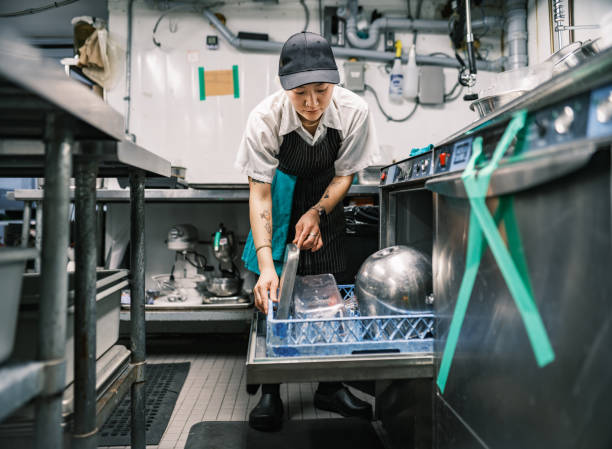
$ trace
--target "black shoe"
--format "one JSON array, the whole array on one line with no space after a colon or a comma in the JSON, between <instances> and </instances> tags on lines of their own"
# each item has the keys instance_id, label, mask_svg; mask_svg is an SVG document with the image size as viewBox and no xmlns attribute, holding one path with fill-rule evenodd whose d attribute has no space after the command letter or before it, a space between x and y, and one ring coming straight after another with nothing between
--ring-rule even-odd
<instances>
[{"instance_id":1,"label":"black shoe","mask_svg":"<svg viewBox=\"0 0 612 449\"><path fill-rule=\"evenodd\" d=\"M356 417L363 418L368 420L372 420L372 408L370 404L354 396L345 386L332 393L326 394L317 391L314 396L314 404L317 408L337 413L345 417Z\"/></svg>"},{"instance_id":2,"label":"black shoe","mask_svg":"<svg viewBox=\"0 0 612 449\"><path fill-rule=\"evenodd\" d=\"M262 394L260 401L251 411L249 415L249 425L256 430L267 431L272 431L280 429L282 425L283 411L283 405L279 394L263 393Z\"/></svg>"}]
</instances>

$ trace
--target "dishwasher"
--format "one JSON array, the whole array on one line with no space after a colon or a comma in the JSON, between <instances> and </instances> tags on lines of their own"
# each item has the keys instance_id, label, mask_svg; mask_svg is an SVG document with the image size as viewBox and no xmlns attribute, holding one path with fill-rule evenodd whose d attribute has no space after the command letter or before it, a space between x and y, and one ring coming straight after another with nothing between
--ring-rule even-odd
<instances>
[{"instance_id":1,"label":"dishwasher","mask_svg":"<svg viewBox=\"0 0 612 449\"><path fill-rule=\"evenodd\" d=\"M391 447L404 447L410 440L414 448L431 448L434 359L432 335L426 333L434 329L434 319L407 318L405 325L429 338L412 342L390 342L377 350L377 346L341 345L335 347L335 351L317 351L316 345L298 348L299 354L282 356L283 350L288 354L296 348L287 345L278 347L278 342L269 334L287 332L285 320L267 317L256 311L252 322L246 368L247 384L326 381L338 381L349 382L374 381L375 416L382 424ZM380 229L380 246L411 245L431 256L433 247L433 193L425 189L425 183L433 174L433 154L431 150L382 169L380 187L381 220ZM353 332L355 323L361 325L363 321L351 321L346 319L335 322L345 334ZM340 285L339 289L345 297L353 293L353 285ZM283 304L283 290L289 279L281 278L280 304ZM368 320L377 328L387 325L374 317ZM281 326L281 331L275 331L273 326ZM310 323L291 323L295 326Z\"/></svg>"},{"instance_id":2,"label":"dishwasher","mask_svg":"<svg viewBox=\"0 0 612 449\"><path fill-rule=\"evenodd\" d=\"M437 319L435 347L434 447L441 449L461 447L486 448L537 447L574 448L610 448L612 443L609 406L612 401L612 359L609 352L612 339L612 247L611 236L612 48L579 66L553 79L536 90L443 142L433 150L436 163L459 151L475 163L474 176L483 176L499 151L511 122L523 114L524 120L480 198L491 219L489 228L475 211L469 171L447 170L427 181L425 186L434 196L434 235L433 260L435 308ZM522 283L533 301L526 309L515 293ZM463 296L464 282L475 265L470 295ZM511 257L504 259L492 243L498 239ZM475 216L486 238L478 240L478 226L472 227ZM520 275L511 283L507 274L515 270Z\"/></svg>"}]
</instances>

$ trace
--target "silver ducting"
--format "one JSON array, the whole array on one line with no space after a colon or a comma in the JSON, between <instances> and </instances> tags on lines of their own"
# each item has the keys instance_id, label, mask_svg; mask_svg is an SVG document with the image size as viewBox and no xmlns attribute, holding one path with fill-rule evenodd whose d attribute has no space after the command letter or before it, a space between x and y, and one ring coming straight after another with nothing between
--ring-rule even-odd
<instances>
[{"instance_id":1,"label":"silver ducting","mask_svg":"<svg viewBox=\"0 0 612 449\"><path fill-rule=\"evenodd\" d=\"M505 5L505 12L506 20L504 29L505 35L505 41L508 47L508 55L506 69L511 70L527 66L528 62L527 40L528 36L527 29L527 9L526 0L508 0Z\"/></svg>"},{"instance_id":2,"label":"silver ducting","mask_svg":"<svg viewBox=\"0 0 612 449\"><path fill-rule=\"evenodd\" d=\"M279 53L283 44L279 42L242 39L237 37L224 25L219 20L213 13L205 9L203 14L229 43L237 49ZM356 48L338 47L332 47L335 57L355 57L373 61L386 62L394 60L394 53ZM416 60L417 64L422 65L430 65L453 68L459 68L459 63L453 58L421 55L417 55ZM496 61L477 61L477 66L479 70L490 71L500 71L502 67L501 60Z\"/></svg>"}]
</instances>

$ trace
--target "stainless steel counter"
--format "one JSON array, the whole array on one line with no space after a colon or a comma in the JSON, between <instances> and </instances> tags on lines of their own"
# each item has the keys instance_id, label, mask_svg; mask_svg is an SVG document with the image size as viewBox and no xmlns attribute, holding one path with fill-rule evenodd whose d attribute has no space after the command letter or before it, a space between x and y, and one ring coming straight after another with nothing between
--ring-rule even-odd
<instances>
[{"instance_id":1,"label":"stainless steel counter","mask_svg":"<svg viewBox=\"0 0 612 449\"><path fill-rule=\"evenodd\" d=\"M248 185L239 185L234 188L215 188L209 187L202 189L145 189L145 201L150 202L189 202L248 201L249 197ZM114 190L98 189L96 192L96 199L100 202L125 202L129 201L129 190ZM8 198L20 201L38 201L42 200L43 196L42 190L23 189L7 193ZM361 196L371 196L378 195L378 186L352 185L347 195L350 197ZM71 192L71 200L74 196L74 192Z\"/></svg>"},{"instance_id":2,"label":"stainless steel counter","mask_svg":"<svg viewBox=\"0 0 612 449\"><path fill-rule=\"evenodd\" d=\"M170 176L170 163L164 159L127 140L125 136L123 116L107 104L98 96L81 84L66 76L60 65L42 57L39 51L4 29L0 31L0 139L4 141L0 146L0 176L38 177L43 175L45 147L35 142L50 139L49 132L56 132L50 128L61 126L69 128L71 137L74 141L73 156L85 156L99 161L100 176L127 175L130 168L142 169L148 175Z\"/></svg>"}]
</instances>

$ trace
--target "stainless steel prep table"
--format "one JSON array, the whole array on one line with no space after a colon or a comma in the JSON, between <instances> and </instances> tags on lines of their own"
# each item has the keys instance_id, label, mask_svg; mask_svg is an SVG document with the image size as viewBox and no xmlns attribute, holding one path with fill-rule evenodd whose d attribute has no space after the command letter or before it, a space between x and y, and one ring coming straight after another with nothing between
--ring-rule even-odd
<instances>
[{"instance_id":1,"label":"stainless steel prep table","mask_svg":"<svg viewBox=\"0 0 612 449\"><path fill-rule=\"evenodd\" d=\"M181 189L145 189L145 201L150 202L205 202L232 201L239 202L248 201L249 197L248 185L236 185L232 186ZM96 191L96 200L103 203L126 202L130 199L128 190L100 189ZM40 201L44 198L41 190L22 189L18 189L9 193L8 198L21 201ZM378 196L378 186L352 185L346 197L373 196Z\"/></svg>"},{"instance_id":2,"label":"stainless steel prep table","mask_svg":"<svg viewBox=\"0 0 612 449\"><path fill-rule=\"evenodd\" d=\"M96 448L96 434L101 419L117 402L112 398L102 398L102 405L109 404L96 412L95 367L95 239L91 238L95 228L95 181L97 176L130 176L132 264L131 299L136 303L144 305L144 176L170 176L169 162L126 140L123 117L85 87L66 77L60 66L42 58L36 50L3 28L0 34L0 177L45 177L45 190L42 215L37 208L38 221L43 218L41 267L42 281L41 318L39 328L39 357L44 364L44 383L38 397L35 430L35 447L62 447L63 431L61 421L65 342L67 285L66 264L69 231L68 222L70 176L76 177L75 195L77 232L76 269L77 286L75 324L76 343L75 408L73 427L73 448ZM109 391L126 391L125 385L132 385L132 447L144 448L144 372L145 352L144 307L132 307L132 349L130 370ZM10 377L3 376L2 390L11 390ZM7 416L13 410L3 410Z\"/></svg>"},{"instance_id":3,"label":"stainless steel prep table","mask_svg":"<svg viewBox=\"0 0 612 449\"><path fill-rule=\"evenodd\" d=\"M180 328L182 332L192 332L201 331L201 323L206 323L209 330L222 332L246 330L252 315L252 309L207 308L200 310L195 309L183 310L179 307L173 310L158 310L146 309L145 316L148 330L154 332L161 329L167 329L169 323L176 323ZM249 198L249 187L245 184L232 185L206 186L199 188L177 189L145 189L144 198L146 203L203 203L226 202L246 202ZM130 200L130 191L124 190L98 189L96 193L96 201L103 203L122 203ZM43 200L43 190L19 189L6 194L8 198L19 201L24 201L27 207L31 207L29 203L37 203ZM352 185L346 197L378 197L378 186L372 185ZM130 311L122 310L120 315L122 323L130 321ZM74 199L74 192L70 191L70 198Z\"/></svg>"}]
</instances>

